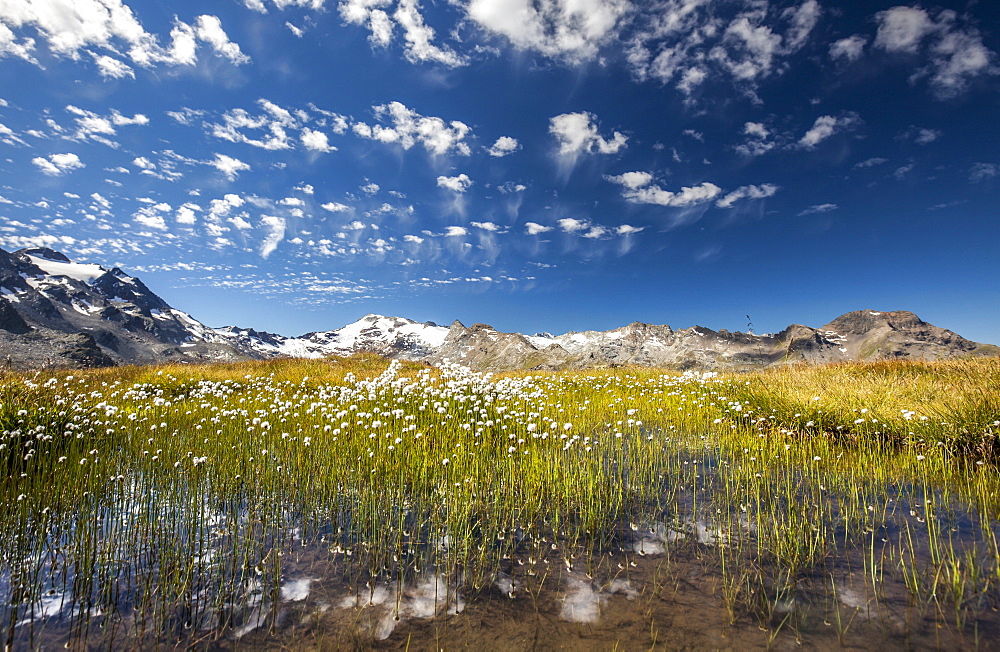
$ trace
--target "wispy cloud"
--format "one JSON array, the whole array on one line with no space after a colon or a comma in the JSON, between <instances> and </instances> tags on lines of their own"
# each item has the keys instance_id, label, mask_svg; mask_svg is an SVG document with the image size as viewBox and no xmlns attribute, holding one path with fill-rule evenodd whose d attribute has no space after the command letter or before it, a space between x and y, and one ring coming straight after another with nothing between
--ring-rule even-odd
<instances>
[{"instance_id":1,"label":"wispy cloud","mask_svg":"<svg viewBox=\"0 0 1000 652\"><path fill-rule=\"evenodd\" d=\"M836 204L832 203L821 204L813 205L799 212L796 216L803 216L813 214L825 213L836 210L840 207Z\"/></svg>"}]
</instances>

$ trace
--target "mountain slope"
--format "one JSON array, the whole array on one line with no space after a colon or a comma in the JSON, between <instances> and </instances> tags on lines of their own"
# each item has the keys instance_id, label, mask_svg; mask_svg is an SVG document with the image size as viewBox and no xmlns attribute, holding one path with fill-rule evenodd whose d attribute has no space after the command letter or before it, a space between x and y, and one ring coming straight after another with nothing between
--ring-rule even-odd
<instances>
[{"instance_id":1,"label":"mountain slope","mask_svg":"<svg viewBox=\"0 0 1000 652\"><path fill-rule=\"evenodd\" d=\"M315 358L331 355L349 355L356 352L369 352L395 358L418 360L431 355L442 345L448 333L448 329L432 323L420 323L408 319L370 314L353 323L332 331L306 333L299 337L290 337L243 328L229 327L215 329L216 341L224 342L249 356L264 358L281 356Z\"/></svg>"},{"instance_id":2,"label":"mountain slope","mask_svg":"<svg viewBox=\"0 0 1000 652\"><path fill-rule=\"evenodd\" d=\"M170 306L137 279L117 268L107 269L95 264L74 263L62 254L46 248L30 248L11 253L0 250L0 354L10 366L31 367L55 365L102 366L125 363L148 363L179 359L198 361L238 359L244 357L229 346L217 343L215 332L183 312Z\"/></svg>"},{"instance_id":3,"label":"mountain slope","mask_svg":"<svg viewBox=\"0 0 1000 652\"><path fill-rule=\"evenodd\" d=\"M452 362L482 370L586 368L596 366L640 365L677 368L748 369L791 363L824 363L885 358L936 359L973 355L1000 355L1000 348L970 341L953 332L925 323L911 312L862 310L846 313L820 328L794 324L777 334L762 335L694 327L682 329L636 322L610 331L569 332L564 335L504 333L482 323L467 327L457 320L449 327L371 314L341 328L292 337L233 326L213 329L167 304L138 279L117 268L74 262L52 249L32 248L10 253L0 250L0 361L19 368L50 366L95 366L136 363L340 356L361 352L437 364Z\"/></svg>"}]
</instances>

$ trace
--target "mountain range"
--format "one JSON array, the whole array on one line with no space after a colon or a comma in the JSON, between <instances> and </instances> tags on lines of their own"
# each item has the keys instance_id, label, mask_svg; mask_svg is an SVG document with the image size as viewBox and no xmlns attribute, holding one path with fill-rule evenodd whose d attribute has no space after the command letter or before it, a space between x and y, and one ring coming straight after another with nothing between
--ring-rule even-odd
<instances>
[{"instance_id":1,"label":"mountain range","mask_svg":"<svg viewBox=\"0 0 1000 652\"><path fill-rule=\"evenodd\" d=\"M1000 347L972 342L953 332L924 322L911 312L862 310L847 313L819 328L793 324L775 335L718 331L698 326L681 329L636 322L610 331L569 332L564 335L504 333L484 324L464 325L456 320L449 326L371 314L341 328L292 337L233 326L211 328L165 302L138 279L115 267L73 262L63 254L47 248L29 248L10 253L0 250L0 362L11 368L84 367L150 363L230 361L284 357L321 357L370 351L387 357L438 364L449 361L482 370L582 368L631 364L674 368L745 369L800 362L819 363L890 358L937 359L979 355L1000 355Z\"/></svg>"}]
</instances>

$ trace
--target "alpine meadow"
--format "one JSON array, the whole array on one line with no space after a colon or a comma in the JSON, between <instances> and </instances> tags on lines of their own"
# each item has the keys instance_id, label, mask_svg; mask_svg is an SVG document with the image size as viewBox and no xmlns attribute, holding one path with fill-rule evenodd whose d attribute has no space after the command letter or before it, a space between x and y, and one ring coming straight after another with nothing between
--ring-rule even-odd
<instances>
[{"instance_id":1,"label":"alpine meadow","mask_svg":"<svg viewBox=\"0 0 1000 652\"><path fill-rule=\"evenodd\" d=\"M989 650L1000 641L1000 132L1000 3L971 0L837 2L814 0L0 0L0 639L4 650L479 650Z\"/></svg>"}]
</instances>

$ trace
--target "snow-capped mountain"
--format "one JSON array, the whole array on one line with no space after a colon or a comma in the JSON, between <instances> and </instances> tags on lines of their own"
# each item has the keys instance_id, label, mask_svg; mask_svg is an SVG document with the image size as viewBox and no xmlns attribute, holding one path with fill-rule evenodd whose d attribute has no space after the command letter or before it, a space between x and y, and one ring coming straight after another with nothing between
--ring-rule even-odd
<instances>
[{"instance_id":1,"label":"snow-capped mountain","mask_svg":"<svg viewBox=\"0 0 1000 652\"><path fill-rule=\"evenodd\" d=\"M375 353L389 357L414 360L422 359L432 355L443 343L450 329L431 323L420 323L408 319L370 314L353 323L332 331L308 333L299 337L290 337L235 327L215 328L215 335L236 349L254 357L275 357L279 356L317 358L333 355L343 356L362 351Z\"/></svg>"},{"instance_id":2,"label":"snow-capped mountain","mask_svg":"<svg viewBox=\"0 0 1000 652\"><path fill-rule=\"evenodd\" d=\"M62 364L89 366L125 363L162 361L172 358L203 360L236 359L240 357L231 347L216 344L214 331L182 311L172 308L139 280L117 268L107 269L95 264L75 263L59 252L44 248L30 248L11 253L0 251L0 354L14 366L39 366Z\"/></svg>"},{"instance_id":3,"label":"snow-capped mountain","mask_svg":"<svg viewBox=\"0 0 1000 652\"><path fill-rule=\"evenodd\" d=\"M977 343L922 321L911 312L865 310L846 313L819 329L795 324L776 334L762 335L694 327L674 331L670 326L635 323L608 331L569 332L564 335L504 333L482 323L467 327L457 320L449 327L371 314L338 329L293 337L236 327L211 328L167 304L140 281L119 269L72 261L52 249L34 248L8 253L0 249L0 359L15 367L64 366L94 366L135 363L341 356L367 351L392 358L423 361L433 364L449 361L484 370L577 368L629 364L668 367L741 369L800 362L818 363L885 358L937 359L971 355L999 355L1000 347Z\"/></svg>"}]
</instances>

